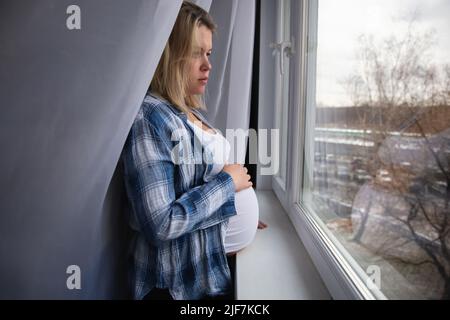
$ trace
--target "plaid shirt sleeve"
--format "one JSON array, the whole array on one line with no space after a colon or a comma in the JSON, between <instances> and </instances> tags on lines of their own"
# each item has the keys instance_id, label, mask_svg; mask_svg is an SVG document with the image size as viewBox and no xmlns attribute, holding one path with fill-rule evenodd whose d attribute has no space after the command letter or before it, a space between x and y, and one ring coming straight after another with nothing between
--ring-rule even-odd
<instances>
[{"instance_id":1,"label":"plaid shirt sleeve","mask_svg":"<svg viewBox=\"0 0 450 320\"><path fill-rule=\"evenodd\" d=\"M234 202L234 184L230 175L224 172L219 173L212 181L192 188L177 198L175 192L175 183L181 183L175 180L175 165L172 161L171 154L173 143L170 139L171 135L164 123L168 123L166 118L158 122L158 114L150 120L143 116L136 119L130 132L123 157L127 190L135 216L139 226L145 237L155 244L165 241L174 239L199 229L203 229L222 222L228 218L222 210L218 210L224 203L231 200Z\"/></svg>"}]
</instances>

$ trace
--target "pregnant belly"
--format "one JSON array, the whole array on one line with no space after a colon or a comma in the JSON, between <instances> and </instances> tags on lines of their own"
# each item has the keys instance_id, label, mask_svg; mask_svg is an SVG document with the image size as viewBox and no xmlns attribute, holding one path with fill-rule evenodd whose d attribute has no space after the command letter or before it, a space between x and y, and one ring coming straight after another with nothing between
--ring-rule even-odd
<instances>
[{"instance_id":1,"label":"pregnant belly","mask_svg":"<svg viewBox=\"0 0 450 320\"><path fill-rule=\"evenodd\" d=\"M237 215L233 216L229 220L224 241L225 249L227 253L239 251L251 243L256 233L259 217L259 207L256 195L253 188L248 188L235 193L235 204Z\"/></svg>"},{"instance_id":2,"label":"pregnant belly","mask_svg":"<svg viewBox=\"0 0 450 320\"><path fill-rule=\"evenodd\" d=\"M238 215L251 215L257 222L258 218L259 208L257 198L254 189L250 187L250 188L245 189L235 193L235 204Z\"/></svg>"}]
</instances>

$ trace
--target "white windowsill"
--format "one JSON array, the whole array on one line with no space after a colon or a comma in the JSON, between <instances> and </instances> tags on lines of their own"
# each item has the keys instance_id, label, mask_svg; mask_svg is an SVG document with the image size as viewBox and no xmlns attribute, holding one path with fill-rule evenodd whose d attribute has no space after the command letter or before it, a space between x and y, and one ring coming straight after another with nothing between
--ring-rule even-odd
<instances>
[{"instance_id":1,"label":"white windowsill","mask_svg":"<svg viewBox=\"0 0 450 320\"><path fill-rule=\"evenodd\" d=\"M251 245L236 255L236 299L241 300L259 299L288 300L319 299L331 299L330 295L288 217L282 208L278 200L272 191L256 191L260 210L260 219L270 226L266 229L257 231L256 237Z\"/></svg>"}]
</instances>

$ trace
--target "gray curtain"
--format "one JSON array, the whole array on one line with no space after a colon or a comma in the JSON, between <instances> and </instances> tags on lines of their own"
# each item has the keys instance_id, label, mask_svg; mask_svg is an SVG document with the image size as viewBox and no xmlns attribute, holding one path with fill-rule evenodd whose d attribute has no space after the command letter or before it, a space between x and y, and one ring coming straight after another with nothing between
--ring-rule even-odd
<instances>
[{"instance_id":1,"label":"gray curtain","mask_svg":"<svg viewBox=\"0 0 450 320\"><path fill-rule=\"evenodd\" d=\"M79 0L81 29L68 30L66 22L69 16L65 9L74 2L63 0L17 1L5 0L0 3L0 93L2 100L0 123L0 299L14 299L31 298L94 299L122 298L127 296L125 281L126 220L123 214L123 194L119 173L112 179L124 142L146 91L181 4L180 0L142 0L122 1L100 0L93 1ZM79 266L81 273L81 289L68 290L66 281L73 273L65 273L70 265Z\"/></svg>"},{"instance_id":2,"label":"gray curtain","mask_svg":"<svg viewBox=\"0 0 450 320\"><path fill-rule=\"evenodd\" d=\"M206 103L208 110L206 117L212 124L226 134L226 129L249 129L251 83L254 37L255 15L255 0L249 0L242 1L236 0L223 1L219 0L213 0L211 5L210 12L218 26L218 31L213 40L213 53L211 57L212 68L206 94ZM245 152L237 154L236 160L244 164Z\"/></svg>"},{"instance_id":3,"label":"gray curtain","mask_svg":"<svg viewBox=\"0 0 450 320\"><path fill-rule=\"evenodd\" d=\"M212 0L193 0L195 1L190 0L194 3L195 3L199 6L208 11L209 11L211 4Z\"/></svg>"}]
</instances>

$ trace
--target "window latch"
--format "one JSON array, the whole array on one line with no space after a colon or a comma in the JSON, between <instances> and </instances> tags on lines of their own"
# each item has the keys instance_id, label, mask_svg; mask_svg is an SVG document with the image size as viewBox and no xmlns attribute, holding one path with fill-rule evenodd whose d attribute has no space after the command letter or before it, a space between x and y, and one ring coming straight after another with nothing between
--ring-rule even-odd
<instances>
[{"instance_id":1,"label":"window latch","mask_svg":"<svg viewBox=\"0 0 450 320\"><path fill-rule=\"evenodd\" d=\"M294 47L294 41L293 37L291 41L283 41L279 43L270 43L270 48L274 49L272 53L274 57L277 53L279 53L280 61L280 72L282 76L284 73L284 56L288 57L288 58L292 57L295 52Z\"/></svg>"}]
</instances>

